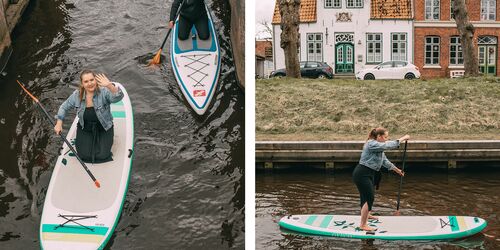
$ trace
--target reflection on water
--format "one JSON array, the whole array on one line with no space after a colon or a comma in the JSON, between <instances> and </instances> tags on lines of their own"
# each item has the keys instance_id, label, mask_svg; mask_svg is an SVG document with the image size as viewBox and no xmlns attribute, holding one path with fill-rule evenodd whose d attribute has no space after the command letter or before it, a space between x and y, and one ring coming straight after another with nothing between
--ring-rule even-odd
<instances>
[{"instance_id":1,"label":"reflection on water","mask_svg":"<svg viewBox=\"0 0 500 250\"><path fill-rule=\"evenodd\" d=\"M359 194L351 179L351 171L347 170L334 173L327 173L322 171L304 172L286 170L272 173L258 173L256 177L256 249L461 249L465 248L488 249L500 249L500 219L497 214L500 203L500 171L493 169L480 169L465 170L454 173L416 169L408 169L403 186L401 200L401 215L460 215L477 216L486 219L489 225L481 233L465 239L446 241L397 241L361 240L300 235L296 233L280 229L278 223L281 217L292 214L359 214ZM395 211L399 179L395 174L384 174L380 189L376 193L374 212L383 215L391 215Z\"/></svg>"},{"instance_id":2,"label":"reflection on water","mask_svg":"<svg viewBox=\"0 0 500 250\"><path fill-rule=\"evenodd\" d=\"M167 246L171 249L194 248L220 249L244 247L244 145L243 141L244 121L244 97L236 82L229 39L229 4L224 0L209 2L214 14L223 56L220 80L213 102L205 116L198 117L184 101L168 62L168 48L163 51L163 66L149 69L146 65L158 49L165 34L170 4L163 1L125 1L64 0L43 1L31 1L21 23L12 34L14 51L6 70L7 76L0 76L0 208L0 249L34 249L38 247L38 230L45 194L61 143L44 116L14 81L19 78L37 96L50 113L55 113L58 107L75 88L80 70L87 68L106 73L111 80L121 82L126 88L131 98L134 111L135 131L135 155L129 187L121 218L108 245L107 249L157 249ZM64 122L64 129L69 129L73 114Z\"/></svg>"}]
</instances>

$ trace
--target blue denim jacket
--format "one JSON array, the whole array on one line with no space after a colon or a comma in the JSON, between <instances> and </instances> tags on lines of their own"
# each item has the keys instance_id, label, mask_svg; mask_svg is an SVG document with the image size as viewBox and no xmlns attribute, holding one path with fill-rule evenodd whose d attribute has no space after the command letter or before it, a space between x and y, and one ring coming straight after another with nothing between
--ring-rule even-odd
<instances>
[{"instance_id":1,"label":"blue denim jacket","mask_svg":"<svg viewBox=\"0 0 500 250\"><path fill-rule=\"evenodd\" d=\"M363 149L359 163L360 164L370 168L376 171L380 170L382 166L390 170L397 167L388 160L383 150L393 149L398 148L400 143L396 140L397 141L387 141L383 143L377 141L372 139L370 139L364 144Z\"/></svg>"},{"instance_id":2,"label":"blue denim jacket","mask_svg":"<svg viewBox=\"0 0 500 250\"><path fill-rule=\"evenodd\" d=\"M100 87L100 93L95 92L93 98L93 103L96 114L99 121L105 130L110 129L113 125L113 120L110 108L110 104L118 102L123 98L124 94L120 88L117 92L113 94L109 89ZM55 118L63 121L67 111L73 108L76 110L79 119L79 123L83 129L84 126L84 121L83 117L86 106L85 93L84 93L82 101L79 100L79 90L75 90L69 98L61 105Z\"/></svg>"}]
</instances>

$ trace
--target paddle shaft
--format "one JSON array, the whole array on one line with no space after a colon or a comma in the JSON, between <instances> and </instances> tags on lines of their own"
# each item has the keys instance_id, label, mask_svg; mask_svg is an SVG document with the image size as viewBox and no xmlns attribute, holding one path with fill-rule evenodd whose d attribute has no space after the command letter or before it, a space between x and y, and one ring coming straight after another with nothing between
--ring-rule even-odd
<instances>
[{"instance_id":1,"label":"paddle shaft","mask_svg":"<svg viewBox=\"0 0 500 250\"><path fill-rule=\"evenodd\" d=\"M100 183L97 181L95 177L78 155L75 150L71 144L62 133L59 133L59 135L62 139L67 145L74 154L92 180L93 180L95 184L98 188L100 187ZM18 80L18 83L23 89L37 104L41 109L46 116L54 128L55 124L55 123L51 117L43 106L36 97L34 97Z\"/></svg>"},{"instance_id":2,"label":"paddle shaft","mask_svg":"<svg viewBox=\"0 0 500 250\"><path fill-rule=\"evenodd\" d=\"M74 154L85 170L94 182L96 181L96 179L92 173L81 159L76 152L76 151L71 144L66 138L63 134L64 133L60 132L59 135L67 145ZM54 125L55 127L55 123L50 116L43 106L39 103L41 102L37 102L38 105L42 110L46 116L49 120L53 127Z\"/></svg>"},{"instance_id":3,"label":"paddle shaft","mask_svg":"<svg viewBox=\"0 0 500 250\"><path fill-rule=\"evenodd\" d=\"M403 181L403 176L400 177L400 182L398 191L397 204L397 209L395 210L399 210L400 206L400 198L401 192ZM405 166L406 155L407 147L407 141L405 141L404 151L403 154L402 167L401 171L404 172Z\"/></svg>"},{"instance_id":4,"label":"paddle shaft","mask_svg":"<svg viewBox=\"0 0 500 250\"><path fill-rule=\"evenodd\" d=\"M173 27L169 29L166 36L165 37L160 48L161 51L163 49L166 42L173 28ZM184 1L182 1L181 6L180 4L179 8L176 13L175 17L173 21L174 21L174 24L177 18L180 13L180 11L183 5Z\"/></svg>"}]
</instances>

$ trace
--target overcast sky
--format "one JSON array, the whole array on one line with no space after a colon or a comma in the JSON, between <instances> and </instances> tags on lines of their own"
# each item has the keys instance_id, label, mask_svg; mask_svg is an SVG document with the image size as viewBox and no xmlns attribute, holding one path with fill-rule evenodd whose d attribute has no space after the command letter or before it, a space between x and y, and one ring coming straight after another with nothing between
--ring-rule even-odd
<instances>
[{"instance_id":1,"label":"overcast sky","mask_svg":"<svg viewBox=\"0 0 500 250\"><path fill-rule=\"evenodd\" d=\"M257 34L258 37L262 37L262 34L258 35L260 34L258 33L263 31L263 27L259 24L264 20L269 22L267 23L271 23L275 5L275 0L256 0L255 3L255 13L256 11L255 18L256 23L255 26L255 30Z\"/></svg>"}]
</instances>

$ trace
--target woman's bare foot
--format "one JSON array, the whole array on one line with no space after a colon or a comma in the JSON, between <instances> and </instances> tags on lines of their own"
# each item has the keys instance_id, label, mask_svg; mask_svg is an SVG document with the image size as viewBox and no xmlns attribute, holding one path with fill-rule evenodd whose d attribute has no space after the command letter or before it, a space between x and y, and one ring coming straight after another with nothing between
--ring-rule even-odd
<instances>
[{"instance_id":1,"label":"woman's bare foot","mask_svg":"<svg viewBox=\"0 0 500 250\"><path fill-rule=\"evenodd\" d=\"M368 219L377 220L378 220L378 217L374 216L369 214L368 217Z\"/></svg>"},{"instance_id":2,"label":"woman's bare foot","mask_svg":"<svg viewBox=\"0 0 500 250\"><path fill-rule=\"evenodd\" d=\"M377 229L375 228L370 227L366 225L364 226L360 226L359 228L364 231L374 231Z\"/></svg>"}]
</instances>

